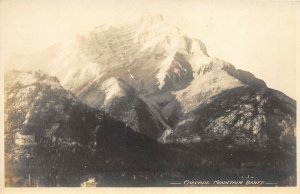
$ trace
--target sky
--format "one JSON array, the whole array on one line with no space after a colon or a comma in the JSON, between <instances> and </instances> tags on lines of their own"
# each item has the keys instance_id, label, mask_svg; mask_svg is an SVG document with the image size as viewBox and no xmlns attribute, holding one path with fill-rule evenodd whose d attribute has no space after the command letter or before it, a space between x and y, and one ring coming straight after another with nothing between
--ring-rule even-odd
<instances>
[{"instance_id":1,"label":"sky","mask_svg":"<svg viewBox=\"0 0 300 194\"><path fill-rule=\"evenodd\" d=\"M55 43L63 42L77 34L82 34L104 23L117 23L130 20L144 14L158 13L163 15L165 19L178 25L191 37L199 38L206 45L209 55L230 62L237 68L249 71L259 78L264 80L269 87L279 90L291 97L296 99L296 35L299 30L296 25L297 15L296 10L298 3L291 1L210 1L184 0L128 0L124 1L118 0L102 0L3 0L0 3L0 54L2 63L10 52L16 52L22 54L30 54L46 48Z\"/></svg>"}]
</instances>

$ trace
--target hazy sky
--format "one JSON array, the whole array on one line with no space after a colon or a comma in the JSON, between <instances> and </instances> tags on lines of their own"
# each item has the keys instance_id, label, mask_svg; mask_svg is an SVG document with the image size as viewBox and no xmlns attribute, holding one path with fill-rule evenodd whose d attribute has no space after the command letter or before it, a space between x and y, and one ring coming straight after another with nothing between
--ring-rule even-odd
<instances>
[{"instance_id":1,"label":"hazy sky","mask_svg":"<svg viewBox=\"0 0 300 194\"><path fill-rule=\"evenodd\" d=\"M0 35L1 46L0 51L2 60L10 51L27 54L43 49L54 43L61 42L77 34L86 32L94 27L107 22L121 22L146 13L162 13L166 19L176 23L189 35L198 38L204 42L210 55L230 62L238 68L252 72L255 76L264 80L268 86L282 91L291 97L296 98L296 6L299 5L295 2L265 1L227 1L223 3L218 1L176 0L171 1L165 0L135 0L117 1L81 0L2 0L0 14L1 23Z\"/></svg>"}]
</instances>

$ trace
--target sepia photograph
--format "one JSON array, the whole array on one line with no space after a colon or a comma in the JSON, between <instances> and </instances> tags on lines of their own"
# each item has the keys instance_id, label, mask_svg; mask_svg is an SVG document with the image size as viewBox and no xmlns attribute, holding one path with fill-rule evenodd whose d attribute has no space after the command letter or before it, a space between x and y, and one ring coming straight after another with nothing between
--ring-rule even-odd
<instances>
[{"instance_id":1,"label":"sepia photograph","mask_svg":"<svg viewBox=\"0 0 300 194\"><path fill-rule=\"evenodd\" d=\"M2 85L1 92L1 134L3 165L1 185L4 189L49 188L79 188L83 187L110 188L175 188L188 187L193 189L238 187L297 188L297 134L296 130L297 110L296 105L297 69L297 31L296 27L298 1L230 1L164 0L131 0L127 1L65 0L0 0L0 52Z\"/></svg>"}]
</instances>

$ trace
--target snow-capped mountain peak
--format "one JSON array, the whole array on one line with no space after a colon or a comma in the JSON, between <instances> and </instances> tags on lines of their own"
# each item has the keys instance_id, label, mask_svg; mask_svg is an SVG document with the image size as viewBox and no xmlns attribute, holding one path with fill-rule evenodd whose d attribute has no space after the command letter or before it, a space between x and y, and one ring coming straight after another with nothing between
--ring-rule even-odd
<instances>
[{"instance_id":1,"label":"snow-capped mountain peak","mask_svg":"<svg viewBox=\"0 0 300 194\"><path fill-rule=\"evenodd\" d=\"M183 122L180 118L214 101L217 96L230 90L241 87L266 88L266 84L250 73L237 69L228 62L209 56L205 45L201 40L188 37L176 26L168 22L160 15L146 15L132 22L115 25L102 25L87 33L75 37L68 42L51 47L27 58L21 67L27 67L31 70L40 69L52 75L57 76L64 87L72 92L82 101L92 107L103 109L115 118L124 122L133 129L152 137L165 141L173 134L169 132L176 130L177 122L181 122L180 127L189 123L195 119L190 118L184 119L190 122Z\"/></svg>"}]
</instances>

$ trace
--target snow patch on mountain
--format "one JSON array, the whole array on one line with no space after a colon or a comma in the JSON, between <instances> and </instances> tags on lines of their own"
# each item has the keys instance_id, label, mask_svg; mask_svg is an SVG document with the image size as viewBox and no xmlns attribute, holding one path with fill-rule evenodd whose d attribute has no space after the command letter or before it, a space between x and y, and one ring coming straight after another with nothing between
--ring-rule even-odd
<instances>
[{"instance_id":1,"label":"snow patch on mountain","mask_svg":"<svg viewBox=\"0 0 300 194\"><path fill-rule=\"evenodd\" d=\"M181 121L176 125L178 126L186 124L187 122L191 122L195 120L191 118L188 118L190 119L186 119Z\"/></svg>"},{"instance_id":2,"label":"snow patch on mountain","mask_svg":"<svg viewBox=\"0 0 300 194\"><path fill-rule=\"evenodd\" d=\"M167 138L171 135L173 134L173 130L170 128L169 128L165 130L161 136L161 137L158 138L158 141L162 143L167 143Z\"/></svg>"},{"instance_id":3,"label":"snow patch on mountain","mask_svg":"<svg viewBox=\"0 0 300 194\"><path fill-rule=\"evenodd\" d=\"M176 53L177 52L172 52L171 54L167 55L167 57L165 59L157 68L159 70L156 76L156 77L158 80L160 90L164 85L165 83L164 81L168 73L167 73L171 66L174 59L174 57Z\"/></svg>"},{"instance_id":4,"label":"snow patch on mountain","mask_svg":"<svg viewBox=\"0 0 300 194\"><path fill-rule=\"evenodd\" d=\"M104 106L108 105L108 104L113 98L120 97L124 96L125 94L124 90L123 90L119 84L118 80L116 78L112 77L102 83L101 89L105 92L106 95L104 103Z\"/></svg>"},{"instance_id":5,"label":"snow patch on mountain","mask_svg":"<svg viewBox=\"0 0 300 194\"><path fill-rule=\"evenodd\" d=\"M189 59L189 63L190 63L194 73L198 72L198 71L203 65L208 64L212 61L212 58L207 56L200 55L198 54L199 55L194 55Z\"/></svg>"}]
</instances>

